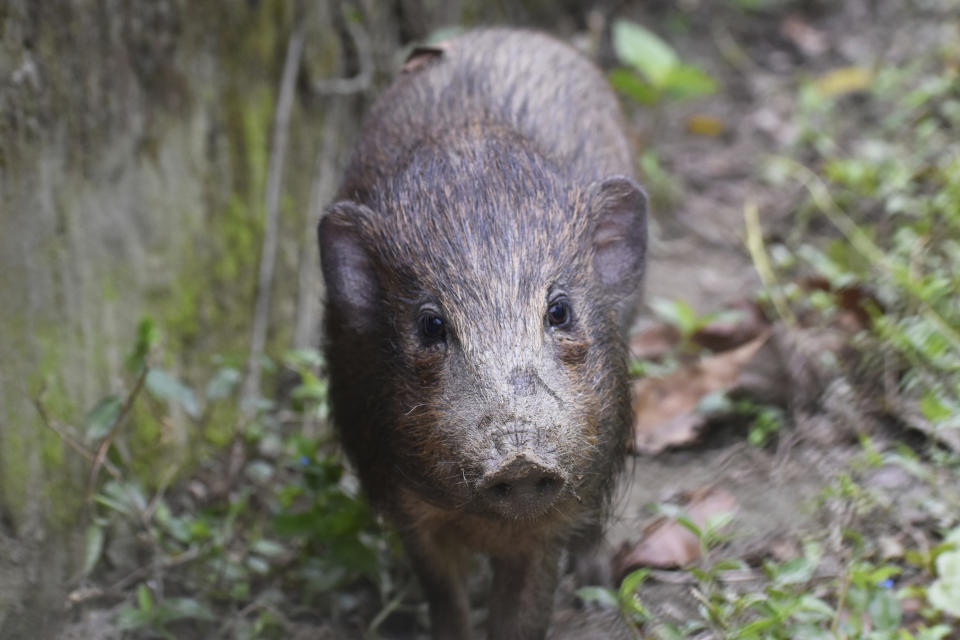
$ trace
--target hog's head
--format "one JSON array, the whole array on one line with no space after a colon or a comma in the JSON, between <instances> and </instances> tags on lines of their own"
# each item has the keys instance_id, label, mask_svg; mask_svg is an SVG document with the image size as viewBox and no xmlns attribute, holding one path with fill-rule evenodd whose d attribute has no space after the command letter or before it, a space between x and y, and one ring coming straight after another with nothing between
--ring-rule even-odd
<instances>
[{"instance_id":1,"label":"hog's head","mask_svg":"<svg viewBox=\"0 0 960 640\"><path fill-rule=\"evenodd\" d=\"M333 204L320 223L319 236L328 299L327 318L335 418L349 454L357 461L365 482L397 482L409 487L437 506L510 519L536 518L607 479L629 419L624 326L641 283L646 245L646 196L629 177L615 176L579 183L518 138L485 130L481 136L463 132L414 148L393 176L380 178L369 191Z\"/></svg>"}]
</instances>

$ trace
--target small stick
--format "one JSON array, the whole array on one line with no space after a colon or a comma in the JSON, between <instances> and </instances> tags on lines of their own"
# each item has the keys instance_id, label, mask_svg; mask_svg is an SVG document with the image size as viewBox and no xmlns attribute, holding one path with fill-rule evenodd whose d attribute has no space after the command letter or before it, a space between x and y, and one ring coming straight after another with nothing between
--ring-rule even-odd
<instances>
[{"instance_id":1,"label":"small stick","mask_svg":"<svg viewBox=\"0 0 960 640\"><path fill-rule=\"evenodd\" d=\"M260 375L259 360L264 350L268 325L272 282L276 260L279 207L281 185L288 138L289 124L304 41L304 28L300 25L291 37L287 50L275 113L273 136L265 195L264 232L260 263L250 349L242 396L245 405L244 412L252 412L252 399L259 393Z\"/></svg>"},{"instance_id":2,"label":"small stick","mask_svg":"<svg viewBox=\"0 0 960 640\"><path fill-rule=\"evenodd\" d=\"M40 397L33 397L32 401L43 423L58 435L58 437L83 457L90 461L94 461L94 455L81 444L74 439L65 429L61 429L49 415L46 410ZM103 460L103 466L114 479L120 479L120 474L116 467L108 460Z\"/></svg>"},{"instance_id":3,"label":"small stick","mask_svg":"<svg viewBox=\"0 0 960 640\"><path fill-rule=\"evenodd\" d=\"M128 414L135 400L142 388L149 370L145 364L132 390L127 396L121 409L106 435L98 446L89 475L85 500L89 504L100 469L106 461L106 455L121 425Z\"/></svg>"}]
</instances>

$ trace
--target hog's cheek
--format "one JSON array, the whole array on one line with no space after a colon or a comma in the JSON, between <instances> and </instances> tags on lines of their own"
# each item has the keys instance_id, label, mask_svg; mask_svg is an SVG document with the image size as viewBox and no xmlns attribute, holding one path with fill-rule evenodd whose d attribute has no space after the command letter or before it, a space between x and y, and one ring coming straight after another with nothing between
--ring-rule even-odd
<instances>
[{"instance_id":1,"label":"hog's cheek","mask_svg":"<svg viewBox=\"0 0 960 640\"><path fill-rule=\"evenodd\" d=\"M469 498L470 490L467 478L472 474L465 468L463 447L459 444L463 439L463 427L457 424L451 411L446 389L448 385L444 371L447 362L444 347L427 348L410 351L409 372L406 382L398 388L395 396L397 421L396 445L401 451L396 452L398 460L404 460L405 476L414 483L430 502L445 508L461 507Z\"/></svg>"}]
</instances>

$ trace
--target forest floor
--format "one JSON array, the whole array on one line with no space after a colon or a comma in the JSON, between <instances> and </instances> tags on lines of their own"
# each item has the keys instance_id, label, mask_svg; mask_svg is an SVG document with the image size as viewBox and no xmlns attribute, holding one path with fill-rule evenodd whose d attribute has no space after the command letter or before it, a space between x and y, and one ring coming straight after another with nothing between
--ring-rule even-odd
<instances>
[{"instance_id":1,"label":"forest floor","mask_svg":"<svg viewBox=\"0 0 960 640\"><path fill-rule=\"evenodd\" d=\"M664 95L645 107L625 99L641 152L641 178L650 194L653 213L646 294L649 308L635 332L637 438L615 503L607 543L614 577L648 568L637 592L582 591L593 607L611 606L638 624L639 637L751 638L836 637L960 638L960 619L928 597L927 588L958 589L935 564L945 538L960 522L960 463L957 430L934 431L903 387L905 356L872 338L872 302L886 311L897 305L881 291L891 276L848 267L865 261L837 248L848 214L882 247L885 227L872 204L888 201L878 190L857 200L856 168L836 162L891 153L899 161L883 110L913 85L896 72L955 76L960 60L958 10L948 2L690 3L685 14L656 1L626 17L659 33L685 62L701 67L717 84L714 94L685 101ZM167 489L163 520L148 536L134 523L110 532L95 552L109 554L110 569L101 569L74 591L66 638L175 637L424 638L424 605L390 534L383 534L350 496L356 486L334 466L313 456L328 446L321 437L309 452L301 435L270 439L257 435L238 445L214 467ZM292 487L285 506L307 502L351 514L341 528L374 552L379 569L326 525L283 518L277 486ZM568 574L558 595L558 620L583 613L574 574ZM290 535L306 537L292 554L256 518L279 518ZM221 499L234 505L205 520L187 518L183 511ZM220 573L218 587L193 591L200 556L208 558L199 570ZM300 413L278 410L273 421L288 434L303 427ZM830 183L840 216L818 197L819 179ZM931 98L941 104L960 99L949 87ZM482 618L486 577L480 576L475 596ZM948 108L941 129L960 126ZM320 553L326 560L304 567L303 558ZM158 581L167 585L168 604L158 597ZM858 165L860 170L882 180L880 169ZM334 555L353 558L337 568Z\"/></svg>"}]
</instances>

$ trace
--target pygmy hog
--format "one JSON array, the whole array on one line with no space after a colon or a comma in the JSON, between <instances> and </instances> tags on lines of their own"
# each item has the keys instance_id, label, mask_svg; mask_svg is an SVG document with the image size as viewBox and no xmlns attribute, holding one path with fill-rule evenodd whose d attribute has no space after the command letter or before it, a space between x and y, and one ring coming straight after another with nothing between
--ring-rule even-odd
<instances>
[{"instance_id":1,"label":"pygmy hog","mask_svg":"<svg viewBox=\"0 0 960 640\"><path fill-rule=\"evenodd\" d=\"M646 247L646 197L632 177L632 158L617 101L599 71L571 47L534 32L494 29L468 33L438 47L418 50L371 111L333 204L320 222L319 238L326 288L326 339L333 417L343 445L372 503L397 526L429 602L433 638L463 639L471 637L465 577L471 552L488 553L494 570L487 625L489 639L542 638L548 629L561 554L598 536L616 472L622 465L630 415L625 334L640 287Z\"/></svg>"}]
</instances>

